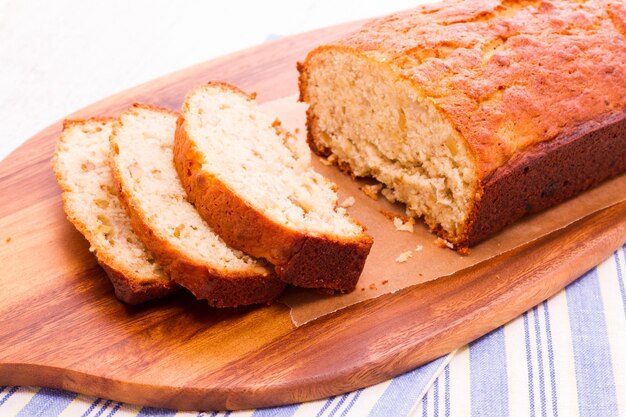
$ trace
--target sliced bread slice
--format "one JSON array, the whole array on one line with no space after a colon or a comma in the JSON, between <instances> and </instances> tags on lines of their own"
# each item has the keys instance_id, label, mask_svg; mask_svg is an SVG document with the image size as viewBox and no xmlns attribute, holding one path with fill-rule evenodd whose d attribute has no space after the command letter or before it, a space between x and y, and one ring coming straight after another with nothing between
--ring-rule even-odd
<instances>
[{"instance_id":1,"label":"sliced bread slice","mask_svg":"<svg viewBox=\"0 0 626 417\"><path fill-rule=\"evenodd\" d=\"M57 179L61 187L64 208L68 218L90 243L90 251L94 252L98 261L108 275L113 285L117 298L129 304L136 304L165 295L178 288L158 265L151 254L132 230L130 221L118 198L108 163L109 141L114 119L88 119L90 120L65 121L62 133L57 142L52 164Z\"/></svg>"},{"instance_id":2,"label":"sliced bread slice","mask_svg":"<svg viewBox=\"0 0 626 417\"><path fill-rule=\"evenodd\" d=\"M129 212L134 230L174 280L191 291L198 299L207 299L210 305L217 307L227 307L268 302L274 299L282 292L284 285L264 261L257 260L229 247L207 224L188 201L173 164L173 148L177 114L165 109L142 105L135 105L121 115L110 138L111 147L110 162L121 199Z\"/></svg>"},{"instance_id":3,"label":"sliced bread slice","mask_svg":"<svg viewBox=\"0 0 626 417\"><path fill-rule=\"evenodd\" d=\"M313 170L310 164L310 153L305 143L282 129L278 120L263 112L252 97L229 85L221 83L211 83L190 91L185 99L176 132L175 165L189 197L200 213L227 243L254 256L264 258L275 264L277 273L282 280L297 286L347 292L355 288L373 241L362 226L337 205L336 185Z\"/></svg>"}]
</instances>

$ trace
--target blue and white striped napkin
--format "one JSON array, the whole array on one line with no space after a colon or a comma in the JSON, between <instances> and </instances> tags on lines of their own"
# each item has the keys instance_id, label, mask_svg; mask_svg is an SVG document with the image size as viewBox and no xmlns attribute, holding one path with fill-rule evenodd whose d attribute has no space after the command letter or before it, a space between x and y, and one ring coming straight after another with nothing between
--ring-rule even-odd
<instances>
[{"instance_id":1,"label":"blue and white striped napkin","mask_svg":"<svg viewBox=\"0 0 626 417\"><path fill-rule=\"evenodd\" d=\"M611 257L547 301L542 303L513 321L459 350L413 411L414 416L462 416L466 415L497 416L515 415L526 416L626 416L626 245Z\"/></svg>"},{"instance_id":2,"label":"blue and white striped napkin","mask_svg":"<svg viewBox=\"0 0 626 417\"><path fill-rule=\"evenodd\" d=\"M81 416L85 417L186 416L278 417L315 416L319 417L394 416L626 416L626 245L601 264L587 273L558 294L509 323L453 353L391 380L368 388L318 401L281 407L235 412L185 412L136 406L44 388L22 387L0 387L0 416Z\"/></svg>"}]
</instances>

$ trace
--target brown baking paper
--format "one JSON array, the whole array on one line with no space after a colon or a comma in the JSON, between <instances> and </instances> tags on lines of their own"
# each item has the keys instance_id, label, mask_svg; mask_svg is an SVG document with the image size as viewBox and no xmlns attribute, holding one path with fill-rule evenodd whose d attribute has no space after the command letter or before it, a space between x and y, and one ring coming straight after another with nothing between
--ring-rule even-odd
<instances>
[{"instance_id":1,"label":"brown baking paper","mask_svg":"<svg viewBox=\"0 0 626 417\"><path fill-rule=\"evenodd\" d=\"M469 255L462 256L452 250L435 245L436 238L420 221L416 222L413 232L397 231L388 213L394 213L401 217L404 213L403 205L390 203L382 196L375 201L363 193L359 187L374 182L370 180L355 180L339 171L336 166L325 166L316 155L312 155L313 166L316 170L338 184L340 203L349 197L354 197L355 204L348 208L349 213L367 227L368 231L374 238L374 243L355 291L349 294L332 296L322 295L310 290L296 289L287 292L280 300L290 307L292 321L297 326L356 303L441 277L447 276L545 236L597 211L626 200L626 175L622 175L559 205L535 215L527 216L486 241L472 248ZM306 136L305 119L306 105L296 102L296 95L263 104L266 109L280 118L285 126L304 140ZM410 251L410 258L401 263L395 260L402 254Z\"/></svg>"}]
</instances>

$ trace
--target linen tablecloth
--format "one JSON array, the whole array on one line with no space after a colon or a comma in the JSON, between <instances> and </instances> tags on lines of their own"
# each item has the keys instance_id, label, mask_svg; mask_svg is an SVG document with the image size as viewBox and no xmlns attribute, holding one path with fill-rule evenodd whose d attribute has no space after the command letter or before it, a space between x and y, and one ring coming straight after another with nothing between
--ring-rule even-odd
<instances>
[{"instance_id":1,"label":"linen tablecloth","mask_svg":"<svg viewBox=\"0 0 626 417\"><path fill-rule=\"evenodd\" d=\"M451 354L384 383L339 396L303 404L241 412L182 412L130 405L48 388L0 386L0 416L227 416L466 416L473 415L496 416L626 416L626 246L561 292L515 320ZM80 107L151 78L276 37L407 8L424 1L399 0L386 2L348 0L341 2L323 0L246 2L242 0L216 3L196 1L177 2L112 0L107 2L60 0L55 2L0 0L0 117L3 121L0 160L31 135ZM191 37L202 40L197 43L184 42Z\"/></svg>"}]
</instances>

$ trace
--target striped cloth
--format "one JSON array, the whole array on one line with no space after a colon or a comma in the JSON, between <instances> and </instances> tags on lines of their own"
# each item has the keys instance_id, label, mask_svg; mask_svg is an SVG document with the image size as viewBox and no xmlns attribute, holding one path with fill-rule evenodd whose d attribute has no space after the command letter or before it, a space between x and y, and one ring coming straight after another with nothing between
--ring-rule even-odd
<instances>
[{"instance_id":1,"label":"striped cloth","mask_svg":"<svg viewBox=\"0 0 626 417\"><path fill-rule=\"evenodd\" d=\"M391 380L368 388L318 401L281 407L235 412L182 412L129 405L100 398L93 398L53 389L28 387L0 387L0 416L81 416L85 417L186 416L279 417L314 416L318 417L375 416L602 416L626 416L626 245L601 264L587 273L558 294L512 321L453 353Z\"/></svg>"},{"instance_id":2,"label":"striped cloth","mask_svg":"<svg viewBox=\"0 0 626 417\"><path fill-rule=\"evenodd\" d=\"M469 415L492 416L514 415L527 416L626 416L626 245L611 257L547 301L542 303L513 321L459 350L412 412L416 416L462 416Z\"/></svg>"}]
</instances>

